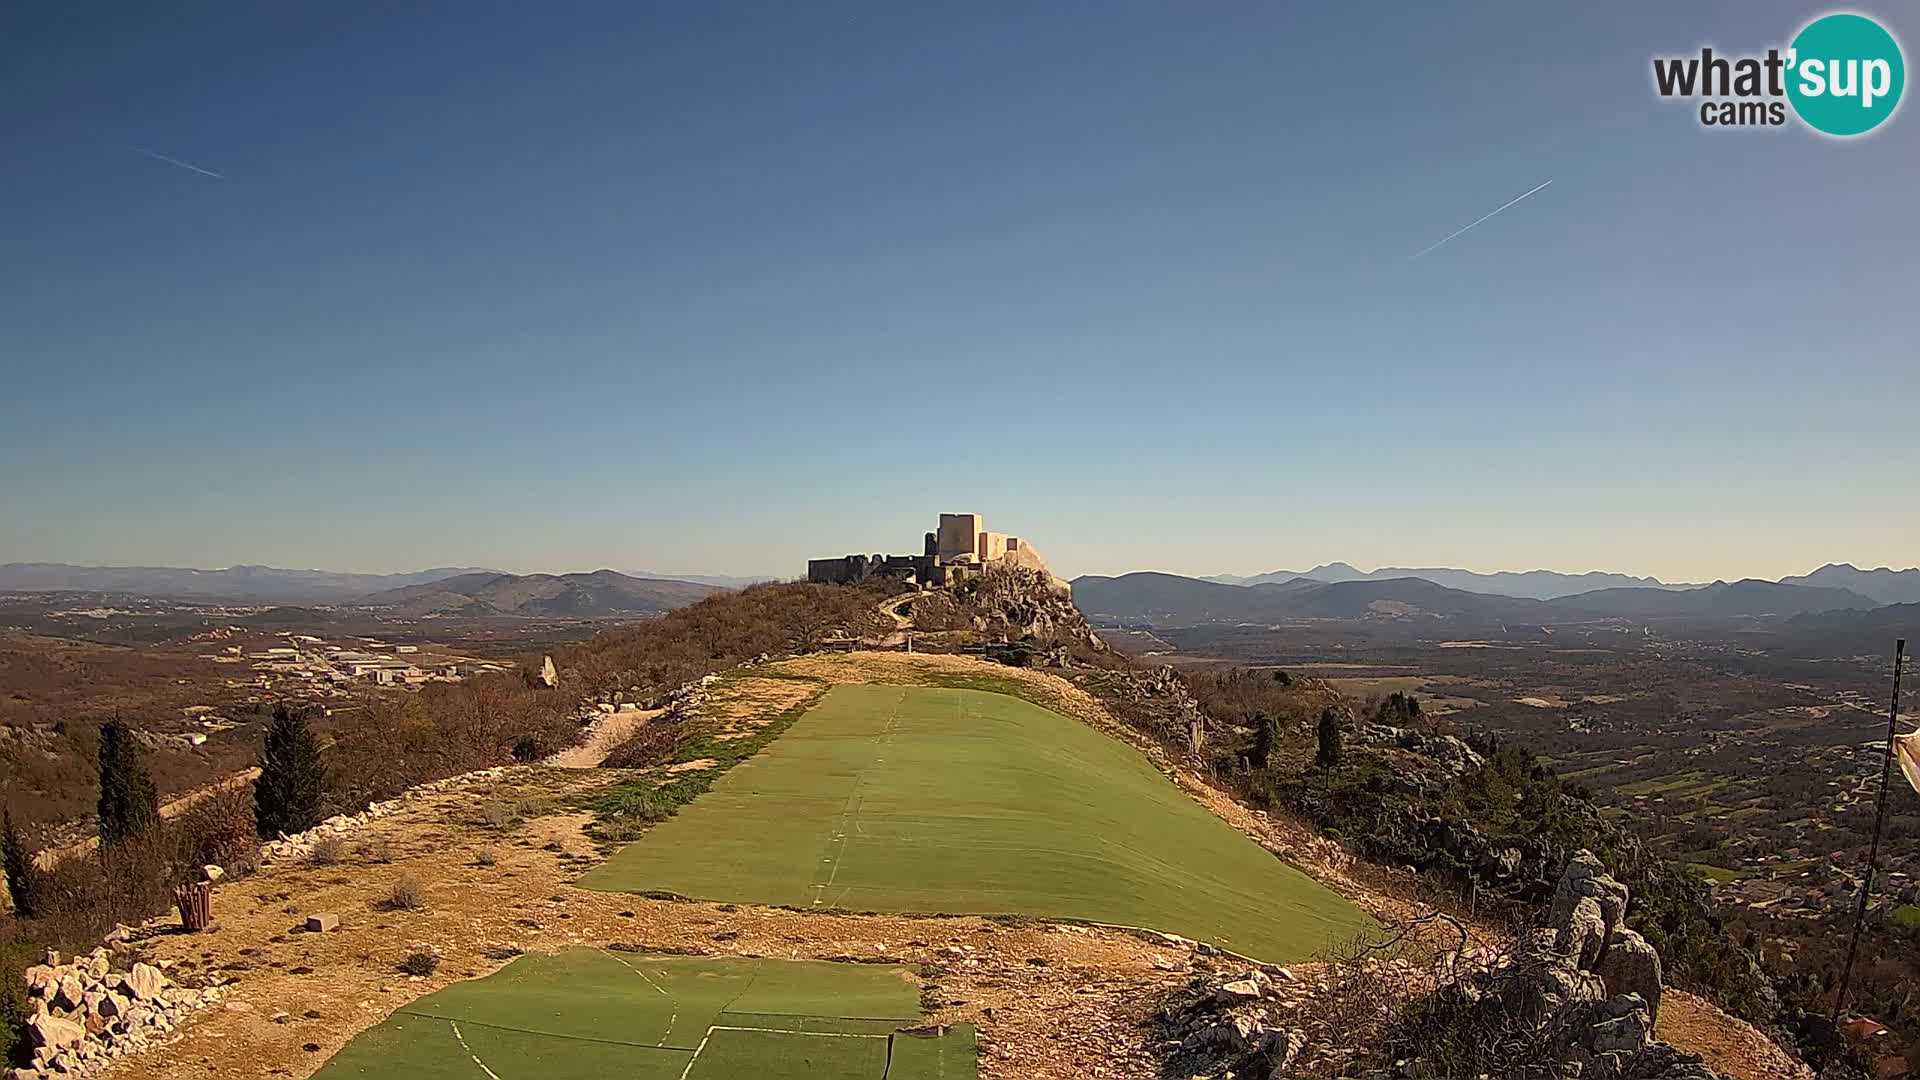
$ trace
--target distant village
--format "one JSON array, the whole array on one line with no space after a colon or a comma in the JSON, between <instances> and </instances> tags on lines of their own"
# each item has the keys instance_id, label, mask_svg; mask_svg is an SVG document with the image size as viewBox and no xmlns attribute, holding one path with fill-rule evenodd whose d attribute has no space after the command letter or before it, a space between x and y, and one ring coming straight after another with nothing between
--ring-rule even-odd
<instances>
[{"instance_id":1,"label":"distant village","mask_svg":"<svg viewBox=\"0 0 1920 1080\"><path fill-rule=\"evenodd\" d=\"M229 645L208 658L218 664L247 665L251 678L226 680L230 689L253 688L280 696L310 699L345 696L355 684L414 689L432 682L460 682L474 675L508 670L505 664L455 655L436 645L392 644L369 638L356 639L350 644L335 644L313 635L284 632L277 636L287 643L249 651L242 645Z\"/></svg>"}]
</instances>

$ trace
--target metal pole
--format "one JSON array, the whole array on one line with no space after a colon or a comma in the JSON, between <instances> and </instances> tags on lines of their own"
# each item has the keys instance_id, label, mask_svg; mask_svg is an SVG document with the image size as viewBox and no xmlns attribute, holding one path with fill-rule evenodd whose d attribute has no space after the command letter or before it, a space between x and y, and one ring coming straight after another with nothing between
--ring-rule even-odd
<instances>
[{"instance_id":1,"label":"metal pole","mask_svg":"<svg viewBox=\"0 0 1920 1080\"><path fill-rule=\"evenodd\" d=\"M1868 859L1858 894L1853 931L1834 1007L1833 1022L1837 1032L1843 1013L1868 907L1873 878L1877 865L1879 847L1887 813L1890 774L1894 757L1905 641L1899 638L1896 643L1892 697L1889 709L1888 731L1875 822Z\"/></svg>"}]
</instances>

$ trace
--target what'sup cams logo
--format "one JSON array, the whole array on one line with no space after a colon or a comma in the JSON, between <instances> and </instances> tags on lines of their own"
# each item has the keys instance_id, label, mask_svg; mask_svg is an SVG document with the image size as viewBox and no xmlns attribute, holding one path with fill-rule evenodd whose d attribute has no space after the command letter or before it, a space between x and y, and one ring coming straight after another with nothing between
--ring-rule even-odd
<instances>
[{"instance_id":1,"label":"what'sup cams logo","mask_svg":"<svg viewBox=\"0 0 1920 1080\"><path fill-rule=\"evenodd\" d=\"M1871 18L1849 12L1824 15L1802 28L1785 49L1771 48L1762 56L1727 57L1703 47L1697 56L1653 58L1654 87L1661 98L1701 99L1697 112L1701 126L1708 127L1784 127L1791 115L1823 135L1838 137L1861 136L1883 125L1897 109L1904 87L1904 63L1900 46L1891 33Z\"/></svg>"}]
</instances>

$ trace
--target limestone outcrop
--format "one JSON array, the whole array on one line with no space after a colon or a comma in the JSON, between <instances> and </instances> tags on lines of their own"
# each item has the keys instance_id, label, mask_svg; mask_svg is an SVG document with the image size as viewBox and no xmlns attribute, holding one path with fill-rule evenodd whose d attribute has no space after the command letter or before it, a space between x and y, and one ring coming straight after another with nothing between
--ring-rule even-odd
<instances>
[{"instance_id":1,"label":"limestone outcrop","mask_svg":"<svg viewBox=\"0 0 1920 1080\"><path fill-rule=\"evenodd\" d=\"M1271 1080L1338 1075L1380 1080L1487 1073L1540 1080L1724 1080L1699 1058L1653 1038L1664 990L1660 957L1644 938L1624 925L1631 896L1590 851L1573 856L1559 882L1546 920L1500 952L1468 946L1465 935L1430 967L1369 952L1306 985L1273 976L1284 969L1258 969L1224 980L1201 976L1164 1006L1159 1015L1172 1069L1184 1074L1249 1076ZM1497 1051L1474 1044L1481 1039L1501 1044ZM1434 1046L1452 1041L1449 1052Z\"/></svg>"},{"instance_id":2,"label":"limestone outcrop","mask_svg":"<svg viewBox=\"0 0 1920 1080\"><path fill-rule=\"evenodd\" d=\"M1653 1038L1663 992L1661 957L1643 937L1624 925L1630 902L1629 890L1588 850L1574 854L1556 888L1546 924L1523 935L1507 958L1450 991L1467 1000L1478 999L1514 1017L1546 1040L1563 1076L1575 1070L1586 1080L1712 1080L1717 1076L1698 1059Z\"/></svg>"}]
</instances>

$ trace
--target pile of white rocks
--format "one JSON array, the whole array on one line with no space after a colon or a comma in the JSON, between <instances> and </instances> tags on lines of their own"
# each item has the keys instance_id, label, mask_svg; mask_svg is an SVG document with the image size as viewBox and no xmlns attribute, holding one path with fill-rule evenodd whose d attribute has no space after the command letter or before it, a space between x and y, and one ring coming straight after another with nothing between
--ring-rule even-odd
<instances>
[{"instance_id":1,"label":"pile of white rocks","mask_svg":"<svg viewBox=\"0 0 1920 1080\"><path fill-rule=\"evenodd\" d=\"M1288 1012L1304 990L1287 968L1259 967L1224 981L1208 975L1199 976L1163 1010L1160 1017L1177 1055L1195 1068L1180 1070L1181 1074L1198 1073L1281 1078L1289 1075L1308 1042L1303 1032L1272 1024L1273 1014Z\"/></svg>"},{"instance_id":2,"label":"pile of white rocks","mask_svg":"<svg viewBox=\"0 0 1920 1080\"><path fill-rule=\"evenodd\" d=\"M496 766L416 786L392 799L374 803L357 814L335 816L308 830L293 836L284 835L262 847L261 864L268 865L304 858L322 838L349 836L373 821L388 817L424 800L451 790L498 779L509 771L513 766Z\"/></svg>"},{"instance_id":3,"label":"pile of white rocks","mask_svg":"<svg viewBox=\"0 0 1920 1080\"><path fill-rule=\"evenodd\" d=\"M29 967L24 974L31 1012L26 1028L34 1053L29 1067L12 1069L9 1080L47 1080L54 1077L86 1075L100 1070L119 1057L142 1050L172 1032L192 1012L217 1002L222 994L218 988L195 990L173 985L156 966L136 962L128 972L114 972L107 949L99 948L64 965L58 953L49 951L46 964Z\"/></svg>"}]
</instances>

